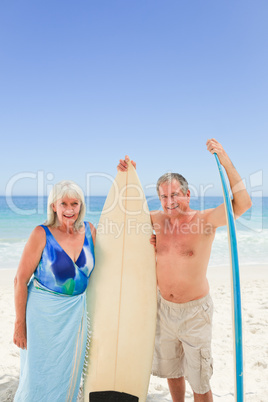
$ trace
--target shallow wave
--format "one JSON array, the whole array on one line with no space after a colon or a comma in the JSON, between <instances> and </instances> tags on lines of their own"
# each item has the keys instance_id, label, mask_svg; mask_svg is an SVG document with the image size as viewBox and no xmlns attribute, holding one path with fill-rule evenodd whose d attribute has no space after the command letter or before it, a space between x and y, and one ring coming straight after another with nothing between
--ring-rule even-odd
<instances>
[{"instance_id":1,"label":"shallow wave","mask_svg":"<svg viewBox=\"0 0 268 402\"><path fill-rule=\"evenodd\" d=\"M238 248L240 264L246 265L251 264L268 264L268 229L263 229L261 233L258 233L250 231L237 231ZM13 238L2 238L0 241L0 268L15 267L18 265L24 247L26 243L27 239ZM227 232L226 228L219 230L216 234L212 249L209 265L211 266L218 265L225 265L229 264L229 248Z\"/></svg>"},{"instance_id":2,"label":"shallow wave","mask_svg":"<svg viewBox=\"0 0 268 402\"><path fill-rule=\"evenodd\" d=\"M268 250L267 246L268 242L268 229L263 229L261 233L258 233L250 231L237 231L237 237L239 258L240 264L246 265L251 264L268 264ZM217 232L216 234L213 246L209 265L224 265L229 264L229 246L228 242L227 229Z\"/></svg>"},{"instance_id":3,"label":"shallow wave","mask_svg":"<svg viewBox=\"0 0 268 402\"><path fill-rule=\"evenodd\" d=\"M26 243L26 240L10 239L0 239L0 267L1 269L10 268L15 268L18 266L24 247Z\"/></svg>"}]
</instances>

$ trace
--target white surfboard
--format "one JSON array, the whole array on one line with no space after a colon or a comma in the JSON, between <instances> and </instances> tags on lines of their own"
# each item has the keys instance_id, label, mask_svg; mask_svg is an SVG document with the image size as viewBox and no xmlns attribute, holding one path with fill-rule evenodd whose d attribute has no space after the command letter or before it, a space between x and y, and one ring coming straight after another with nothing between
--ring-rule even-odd
<instances>
[{"instance_id":1,"label":"white surfboard","mask_svg":"<svg viewBox=\"0 0 268 402\"><path fill-rule=\"evenodd\" d=\"M146 401L153 355L157 308L155 257L154 247L149 242L152 230L148 206L141 185L134 167L129 162L128 173L118 172L107 198L101 215L97 231L95 251L96 265L89 283L87 294L87 303L91 324L90 328L92 332L89 352L87 373L84 388L84 400L92 402L99 401Z\"/></svg>"}]
</instances>

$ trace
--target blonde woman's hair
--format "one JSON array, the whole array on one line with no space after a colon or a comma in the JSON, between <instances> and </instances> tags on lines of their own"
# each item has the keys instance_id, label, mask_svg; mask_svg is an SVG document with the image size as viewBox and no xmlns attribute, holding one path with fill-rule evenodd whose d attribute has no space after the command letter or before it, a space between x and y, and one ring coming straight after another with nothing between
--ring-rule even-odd
<instances>
[{"instance_id":1,"label":"blonde woman's hair","mask_svg":"<svg viewBox=\"0 0 268 402\"><path fill-rule=\"evenodd\" d=\"M64 180L54 185L49 195L47 205L47 220L45 223L46 226L54 227L58 226L57 214L53 209L53 205L56 201L65 197L73 198L77 198L81 201L81 205L79 215L75 222L74 227L77 231L83 224L84 219L86 212L86 208L84 196L83 192L79 186L73 181L68 181Z\"/></svg>"}]
</instances>

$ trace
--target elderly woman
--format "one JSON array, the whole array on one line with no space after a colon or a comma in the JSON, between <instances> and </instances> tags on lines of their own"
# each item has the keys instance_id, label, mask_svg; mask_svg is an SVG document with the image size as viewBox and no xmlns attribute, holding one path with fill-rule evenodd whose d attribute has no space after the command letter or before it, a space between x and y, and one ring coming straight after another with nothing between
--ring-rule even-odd
<instances>
[{"instance_id":1,"label":"elderly woman","mask_svg":"<svg viewBox=\"0 0 268 402\"><path fill-rule=\"evenodd\" d=\"M48 198L48 215L46 224L35 227L25 247L15 278L15 305L16 315L14 335L14 343L21 348L21 369L19 386L14 401L76 401L78 394L85 354L87 335L87 321L85 292L92 271L94 267L94 254L95 228L91 223L83 221L85 214L85 204L83 192L76 184L70 181L62 181L54 186Z\"/></svg>"}]
</instances>

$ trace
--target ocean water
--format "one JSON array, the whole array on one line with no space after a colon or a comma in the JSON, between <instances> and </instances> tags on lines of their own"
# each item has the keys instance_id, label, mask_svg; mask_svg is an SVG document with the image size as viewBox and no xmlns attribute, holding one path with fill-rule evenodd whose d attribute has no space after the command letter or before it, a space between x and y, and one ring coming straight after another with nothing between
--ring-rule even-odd
<instances>
[{"instance_id":1,"label":"ocean water","mask_svg":"<svg viewBox=\"0 0 268 402\"><path fill-rule=\"evenodd\" d=\"M16 268L19 262L25 244L31 232L35 226L43 223L46 219L46 209L47 197L42 197L18 196L13 198L0 197L0 268ZM238 243L240 264L268 264L268 197L258 197L252 199L253 203L252 208L236 221ZM209 265L214 266L229 265L229 256L227 232L226 226L222 228L218 228L213 246ZM86 219L97 226L105 200L104 196L95 196L86 198L87 211ZM191 198L191 208L200 210L215 207L223 202L222 197L207 197L203 198ZM155 197L147 197L149 210L161 209L159 200Z\"/></svg>"}]
</instances>

